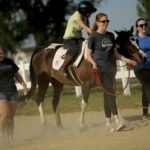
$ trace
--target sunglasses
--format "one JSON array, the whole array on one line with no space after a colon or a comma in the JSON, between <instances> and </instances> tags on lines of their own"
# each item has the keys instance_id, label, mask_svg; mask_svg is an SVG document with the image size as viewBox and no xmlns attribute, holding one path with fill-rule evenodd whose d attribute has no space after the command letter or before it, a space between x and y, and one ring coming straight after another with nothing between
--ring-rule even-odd
<instances>
[{"instance_id":1,"label":"sunglasses","mask_svg":"<svg viewBox=\"0 0 150 150\"><path fill-rule=\"evenodd\" d=\"M144 26L147 27L148 25L146 22L145 24L141 24L137 26L143 28Z\"/></svg>"},{"instance_id":2,"label":"sunglasses","mask_svg":"<svg viewBox=\"0 0 150 150\"><path fill-rule=\"evenodd\" d=\"M108 23L109 23L109 20L104 20L100 21L97 22Z\"/></svg>"}]
</instances>

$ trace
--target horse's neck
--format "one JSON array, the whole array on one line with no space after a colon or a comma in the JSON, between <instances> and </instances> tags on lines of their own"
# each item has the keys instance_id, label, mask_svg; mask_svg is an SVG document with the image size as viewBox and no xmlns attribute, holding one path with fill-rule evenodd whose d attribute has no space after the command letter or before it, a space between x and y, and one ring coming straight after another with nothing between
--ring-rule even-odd
<instances>
[{"instance_id":1,"label":"horse's neck","mask_svg":"<svg viewBox=\"0 0 150 150\"><path fill-rule=\"evenodd\" d=\"M118 53L122 55L127 58L131 58L129 54L126 52L124 47L121 47L117 49Z\"/></svg>"}]
</instances>

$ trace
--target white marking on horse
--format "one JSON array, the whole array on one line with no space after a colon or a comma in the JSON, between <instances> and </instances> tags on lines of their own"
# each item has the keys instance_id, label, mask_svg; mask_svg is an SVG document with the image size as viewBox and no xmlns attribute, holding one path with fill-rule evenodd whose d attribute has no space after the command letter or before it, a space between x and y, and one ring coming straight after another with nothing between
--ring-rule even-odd
<instances>
[{"instance_id":1,"label":"white marking on horse","mask_svg":"<svg viewBox=\"0 0 150 150\"><path fill-rule=\"evenodd\" d=\"M53 43L47 47L45 48L48 49L55 49L57 45L58 46L61 46L62 44L57 43Z\"/></svg>"},{"instance_id":2,"label":"white marking on horse","mask_svg":"<svg viewBox=\"0 0 150 150\"><path fill-rule=\"evenodd\" d=\"M85 99L82 99L81 104L81 111L79 120L80 124L80 128L84 128L84 124L85 112L87 107L87 103L83 100Z\"/></svg>"},{"instance_id":3,"label":"white marking on horse","mask_svg":"<svg viewBox=\"0 0 150 150\"><path fill-rule=\"evenodd\" d=\"M146 58L147 57L146 53L143 52L143 50L139 49L139 52L143 58Z\"/></svg>"},{"instance_id":4,"label":"white marking on horse","mask_svg":"<svg viewBox=\"0 0 150 150\"><path fill-rule=\"evenodd\" d=\"M39 106L39 110L41 122L42 125L45 126L47 122L46 121L46 120L43 107L43 103L41 102Z\"/></svg>"},{"instance_id":5,"label":"white marking on horse","mask_svg":"<svg viewBox=\"0 0 150 150\"><path fill-rule=\"evenodd\" d=\"M56 123L57 127L62 128L63 128L60 116L58 106L57 107L55 113Z\"/></svg>"},{"instance_id":6,"label":"white marking on horse","mask_svg":"<svg viewBox=\"0 0 150 150\"><path fill-rule=\"evenodd\" d=\"M137 43L135 38L134 38L132 35L129 39L132 44L138 49L140 49Z\"/></svg>"}]
</instances>

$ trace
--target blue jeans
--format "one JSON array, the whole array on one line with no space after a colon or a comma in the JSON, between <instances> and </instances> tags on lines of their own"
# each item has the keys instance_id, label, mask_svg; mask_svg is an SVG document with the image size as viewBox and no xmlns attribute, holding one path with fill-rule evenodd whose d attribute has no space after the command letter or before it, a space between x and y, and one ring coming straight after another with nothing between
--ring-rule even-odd
<instances>
[{"instance_id":1,"label":"blue jeans","mask_svg":"<svg viewBox=\"0 0 150 150\"><path fill-rule=\"evenodd\" d=\"M0 90L0 100L4 100L13 101L17 101L18 99L18 92L17 91L13 92L1 92Z\"/></svg>"}]
</instances>

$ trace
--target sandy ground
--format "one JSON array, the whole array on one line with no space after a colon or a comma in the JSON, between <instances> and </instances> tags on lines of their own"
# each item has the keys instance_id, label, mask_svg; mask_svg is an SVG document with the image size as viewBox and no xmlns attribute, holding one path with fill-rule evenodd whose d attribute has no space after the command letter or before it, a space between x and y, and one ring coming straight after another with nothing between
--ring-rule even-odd
<instances>
[{"instance_id":1,"label":"sandy ground","mask_svg":"<svg viewBox=\"0 0 150 150\"><path fill-rule=\"evenodd\" d=\"M0 150L150 150L150 120L146 121L141 121L141 110L140 109L136 110L123 110L122 113L127 124L127 127L123 130L119 132L111 132L105 131L105 120L103 112L87 112L85 120L86 122L86 128L80 132L78 118L80 113L64 114L61 115L64 128L63 130L58 129L55 124L55 119L53 115L47 115L47 127L45 131L41 127L38 116L16 116L15 121L15 143L12 145L4 145L0 140Z\"/></svg>"}]
</instances>

